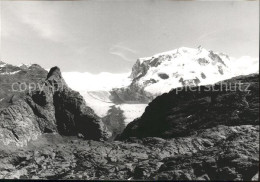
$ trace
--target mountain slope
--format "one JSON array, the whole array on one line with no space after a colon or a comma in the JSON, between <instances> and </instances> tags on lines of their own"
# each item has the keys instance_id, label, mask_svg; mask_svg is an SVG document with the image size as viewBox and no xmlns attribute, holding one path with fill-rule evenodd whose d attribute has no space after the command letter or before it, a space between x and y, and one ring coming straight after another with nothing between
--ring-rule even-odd
<instances>
[{"instance_id":1,"label":"mountain slope","mask_svg":"<svg viewBox=\"0 0 260 182\"><path fill-rule=\"evenodd\" d=\"M15 100L8 104L8 106L0 109L0 129L1 133L0 138L0 142L5 145L24 146L26 145L28 141L37 139L38 136L44 133L57 133L70 136L81 135L86 139L101 140L109 138L111 134L104 125L100 119L91 108L87 106L82 96L77 92L69 88L62 77L59 68L53 67L49 72L45 79L37 82L38 87L30 92L26 91Z\"/></svg>"},{"instance_id":2,"label":"mountain slope","mask_svg":"<svg viewBox=\"0 0 260 182\"><path fill-rule=\"evenodd\" d=\"M216 84L211 86L203 86L180 88L175 89L158 97L151 102L141 117L128 124L126 128L119 138L124 139L131 137L161 137L166 138L186 136L200 129L209 128L219 125L235 126L240 125L259 125L259 74L252 74L252 75L236 77Z\"/></svg>"},{"instance_id":3,"label":"mountain slope","mask_svg":"<svg viewBox=\"0 0 260 182\"><path fill-rule=\"evenodd\" d=\"M29 86L31 86L31 90L35 89L35 88L39 82L40 82L46 78L48 72L37 64L27 65L23 65L17 66L5 63L0 61L0 108L6 107L10 105L16 100L23 97L25 93L29 91Z\"/></svg>"}]
</instances>

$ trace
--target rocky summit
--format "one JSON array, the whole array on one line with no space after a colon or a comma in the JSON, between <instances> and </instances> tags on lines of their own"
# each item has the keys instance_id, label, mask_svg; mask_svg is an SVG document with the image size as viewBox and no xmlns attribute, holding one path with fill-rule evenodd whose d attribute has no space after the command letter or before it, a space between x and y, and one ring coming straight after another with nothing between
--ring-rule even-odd
<instances>
[{"instance_id":1,"label":"rocky summit","mask_svg":"<svg viewBox=\"0 0 260 182\"><path fill-rule=\"evenodd\" d=\"M80 135L84 138L88 139L99 140L109 138L110 134L98 116L96 116L93 110L87 106L82 96L77 92L70 89L66 84L61 75L60 69L57 67L53 67L47 75L46 79L38 81L35 89L23 92L19 92L20 97L12 101L9 106L0 110L0 122L1 124L0 129L1 133L0 138L1 145L9 145L22 146L26 145L28 141L37 139L41 134L48 133L57 133L70 136Z\"/></svg>"}]
</instances>

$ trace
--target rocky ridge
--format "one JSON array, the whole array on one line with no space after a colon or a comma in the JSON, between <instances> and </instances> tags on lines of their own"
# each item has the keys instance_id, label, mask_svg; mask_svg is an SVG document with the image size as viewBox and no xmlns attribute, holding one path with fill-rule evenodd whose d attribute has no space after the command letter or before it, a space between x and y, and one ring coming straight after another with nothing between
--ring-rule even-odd
<instances>
[{"instance_id":1,"label":"rocky ridge","mask_svg":"<svg viewBox=\"0 0 260 182\"><path fill-rule=\"evenodd\" d=\"M10 105L15 101L16 101L25 96L26 92L23 91L27 90L28 92L29 83L33 84L30 86L35 86L36 84L41 82L46 79L48 72L40 66L36 64L28 65L23 64L19 66L17 66L5 63L1 61L0 62L0 108L4 108Z\"/></svg>"},{"instance_id":2,"label":"rocky ridge","mask_svg":"<svg viewBox=\"0 0 260 182\"><path fill-rule=\"evenodd\" d=\"M157 137L168 138L186 136L200 129L213 127L219 125L235 126L244 124L257 125L259 124L259 81L258 74L252 74L252 75L236 77L218 83L214 85L210 85L193 87L184 87L175 89L158 97L151 102L146 109L143 115L129 124L119 138L123 139L131 137Z\"/></svg>"},{"instance_id":3,"label":"rocky ridge","mask_svg":"<svg viewBox=\"0 0 260 182\"><path fill-rule=\"evenodd\" d=\"M54 67L49 72L46 79L41 82L37 82L41 85L37 89L26 92L9 106L0 110L0 126L1 133L0 138L0 142L5 145L9 145L22 146L26 145L28 141L37 139L35 138L44 133L59 133L63 135L81 135L83 138L97 140L110 138L110 134L100 119L91 108L87 106L82 96L77 92L70 89L66 84L61 75L60 68Z\"/></svg>"}]
</instances>

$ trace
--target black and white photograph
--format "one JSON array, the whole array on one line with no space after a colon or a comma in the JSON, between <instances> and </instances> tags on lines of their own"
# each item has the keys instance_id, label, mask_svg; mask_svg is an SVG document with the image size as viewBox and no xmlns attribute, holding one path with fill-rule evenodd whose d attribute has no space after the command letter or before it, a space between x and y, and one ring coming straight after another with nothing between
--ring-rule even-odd
<instances>
[{"instance_id":1,"label":"black and white photograph","mask_svg":"<svg viewBox=\"0 0 260 182\"><path fill-rule=\"evenodd\" d=\"M0 0L0 181L9 180L60 180L163 181L259 181L259 0L69 0Z\"/></svg>"}]
</instances>

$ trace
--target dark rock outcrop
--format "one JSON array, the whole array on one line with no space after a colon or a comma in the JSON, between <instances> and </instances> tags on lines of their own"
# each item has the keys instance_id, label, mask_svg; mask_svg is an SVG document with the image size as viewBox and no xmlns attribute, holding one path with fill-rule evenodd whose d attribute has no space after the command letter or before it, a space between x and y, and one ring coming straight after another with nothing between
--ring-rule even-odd
<instances>
[{"instance_id":1,"label":"dark rock outcrop","mask_svg":"<svg viewBox=\"0 0 260 182\"><path fill-rule=\"evenodd\" d=\"M8 107L0 110L0 131L1 129L0 141L6 144L12 144L19 146L24 146L29 141L37 138L37 136L43 133L55 133L57 132L63 135L81 135L86 139L101 140L109 138L111 134L107 130L99 117L94 112L91 108L87 106L82 96L78 92L74 91L67 86L61 75L60 69L54 66L47 75L47 79L37 83L38 87L35 90L28 92L22 98L15 101Z\"/></svg>"},{"instance_id":2,"label":"dark rock outcrop","mask_svg":"<svg viewBox=\"0 0 260 182\"><path fill-rule=\"evenodd\" d=\"M111 131L112 131L112 135L111 140L113 140L117 135L122 133L125 127L125 125L124 121L125 117L124 118L123 112L120 108L113 105L113 107L112 105L108 111L108 114L104 117L102 119L103 122L106 123L107 128Z\"/></svg>"},{"instance_id":3,"label":"dark rock outcrop","mask_svg":"<svg viewBox=\"0 0 260 182\"><path fill-rule=\"evenodd\" d=\"M247 124L254 125L259 124L259 81L258 74L252 74L252 75L236 77L216 84L211 86L187 87L174 89L170 92L162 95L153 100L146 109L144 114L138 119L129 124L119 138L124 139L131 137L158 137L167 138L187 136L200 129L213 127L219 125L235 126Z\"/></svg>"}]
</instances>

